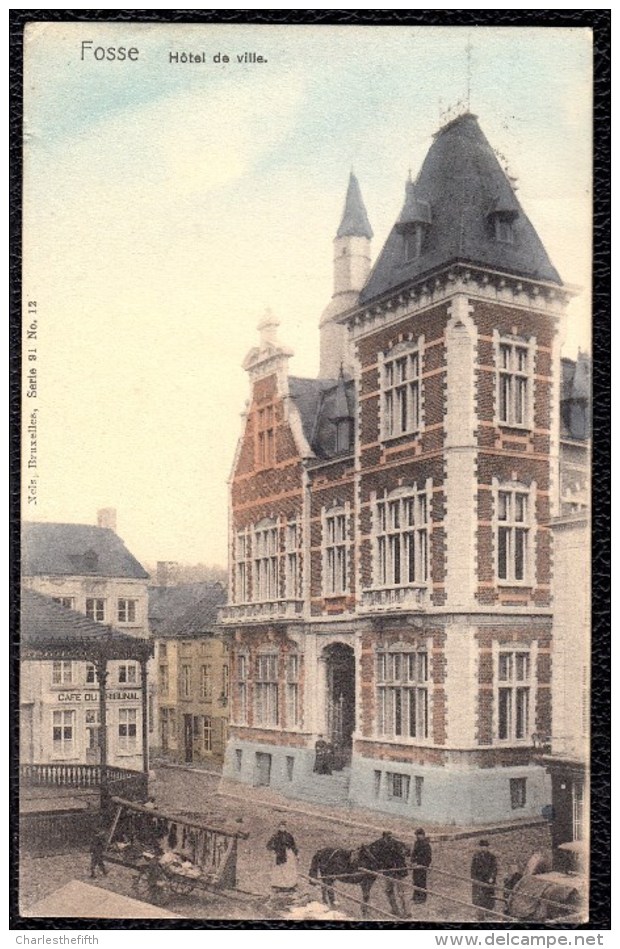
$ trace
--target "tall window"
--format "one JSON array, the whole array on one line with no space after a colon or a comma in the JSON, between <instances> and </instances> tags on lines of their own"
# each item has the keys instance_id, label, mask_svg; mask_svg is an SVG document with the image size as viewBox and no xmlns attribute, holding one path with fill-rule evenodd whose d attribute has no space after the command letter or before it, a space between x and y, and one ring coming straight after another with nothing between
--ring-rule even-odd
<instances>
[{"instance_id":1,"label":"tall window","mask_svg":"<svg viewBox=\"0 0 620 949\"><path fill-rule=\"evenodd\" d=\"M86 616L92 620L99 622L104 622L105 618L105 600L102 598L86 598Z\"/></svg>"},{"instance_id":2,"label":"tall window","mask_svg":"<svg viewBox=\"0 0 620 949\"><path fill-rule=\"evenodd\" d=\"M298 529L296 521L289 521L286 526L285 537L285 573L286 599L294 599L298 598L300 594L299 571L298 544Z\"/></svg>"},{"instance_id":3,"label":"tall window","mask_svg":"<svg viewBox=\"0 0 620 949\"><path fill-rule=\"evenodd\" d=\"M348 515L343 511L326 513L324 523L324 589L325 595L340 595L346 593L348 589Z\"/></svg>"},{"instance_id":4,"label":"tall window","mask_svg":"<svg viewBox=\"0 0 620 949\"><path fill-rule=\"evenodd\" d=\"M503 740L522 740L528 738L529 734L531 671L530 652L523 650L501 650L498 656L498 739Z\"/></svg>"},{"instance_id":5,"label":"tall window","mask_svg":"<svg viewBox=\"0 0 620 949\"><path fill-rule=\"evenodd\" d=\"M96 677L96 670L95 666L91 663L87 663L85 673L85 681L87 685L95 684L97 680Z\"/></svg>"},{"instance_id":6,"label":"tall window","mask_svg":"<svg viewBox=\"0 0 620 949\"><path fill-rule=\"evenodd\" d=\"M275 459L275 438L274 415L274 408L271 404L258 410L257 417L257 461L260 466L267 466L273 463Z\"/></svg>"},{"instance_id":7,"label":"tall window","mask_svg":"<svg viewBox=\"0 0 620 949\"><path fill-rule=\"evenodd\" d=\"M118 733L119 737L118 748L120 752L130 753L135 752L137 745L137 709L121 709L119 711L119 718Z\"/></svg>"},{"instance_id":8,"label":"tall window","mask_svg":"<svg viewBox=\"0 0 620 949\"><path fill-rule=\"evenodd\" d=\"M229 696L229 666L227 662L225 662L222 667L222 698L227 700Z\"/></svg>"},{"instance_id":9,"label":"tall window","mask_svg":"<svg viewBox=\"0 0 620 949\"><path fill-rule=\"evenodd\" d=\"M137 601L134 599L119 598L118 603L118 609L117 618L119 623L135 623L136 619L136 607Z\"/></svg>"},{"instance_id":10,"label":"tall window","mask_svg":"<svg viewBox=\"0 0 620 949\"><path fill-rule=\"evenodd\" d=\"M161 695L166 696L169 691L169 669L167 664L161 664L159 667L159 690Z\"/></svg>"},{"instance_id":11,"label":"tall window","mask_svg":"<svg viewBox=\"0 0 620 949\"><path fill-rule=\"evenodd\" d=\"M246 654L238 654L236 663L237 673L238 705L236 719L239 724L246 724L248 719L248 673L249 659Z\"/></svg>"},{"instance_id":12,"label":"tall window","mask_svg":"<svg viewBox=\"0 0 620 949\"><path fill-rule=\"evenodd\" d=\"M428 503L426 491L417 492L412 488L410 493L396 497L387 496L376 502L376 549L377 583L381 586L403 586L426 582L428 575Z\"/></svg>"},{"instance_id":13,"label":"tall window","mask_svg":"<svg viewBox=\"0 0 620 949\"><path fill-rule=\"evenodd\" d=\"M288 655L286 666L286 705L287 727L294 727L300 725L299 692L299 657L296 653Z\"/></svg>"},{"instance_id":14,"label":"tall window","mask_svg":"<svg viewBox=\"0 0 620 949\"><path fill-rule=\"evenodd\" d=\"M428 738L428 658L425 650L400 652L380 652L377 657L378 719L378 734L390 738L411 738L424 739Z\"/></svg>"},{"instance_id":15,"label":"tall window","mask_svg":"<svg viewBox=\"0 0 620 949\"><path fill-rule=\"evenodd\" d=\"M245 530L236 533L235 546L235 603L246 603L249 599L249 590L251 566L250 538L249 531Z\"/></svg>"},{"instance_id":16,"label":"tall window","mask_svg":"<svg viewBox=\"0 0 620 949\"><path fill-rule=\"evenodd\" d=\"M497 527L497 575L499 580L508 581L524 581L528 574L529 524L529 515L530 501L529 492L525 490L499 488L497 495L496 523Z\"/></svg>"},{"instance_id":17,"label":"tall window","mask_svg":"<svg viewBox=\"0 0 620 949\"><path fill-rule=\"evenodd\" d=\"M203 749L207 752L212 752L212 740L213 736L212 719L209 717L205 716L203 722Z\"/></svg>"},{"instance_id":18,"label":"tall window","mask_svg":"<svg viewBox=\"0 0 620 949\"><path fill-rule=\"evenodd\" d=\"M73 665L71 661L61 660L63 661L53 661L52 666L52 685L69 685L73 683Z\"/></svg>"},{"instance_id":19,"label":"tall window","mask_svg":"<svg viewBox=\"0 0 620 949\"><path fill-rule=\"evenodd\" d=\"M255 688L255 724L270 725L277 725L279 721L278 680L278 654L267 654L257 657L257 666Z\"/></svg>"},{"instance_id":20,"label":"tall window","mask_svg":"<svg viewBox=\"0 0 620 949\"><path fill-rule=\"evenodd\" d=\"M182 665L181 670L181 693L183 698L191 698L191 666L187 665Z\"/></svg>"},{"instance_id":21,"label":"tall window","mask_svg":"<svg viewBox=\"0 0 620 949\"><path fill-rule=\"evenodd\" d=\"M383 437L392 437L418 431L420 424L420 358L418 349L384 359L382 379Z\"/></svg>"},{"instance_id":22,"label":"tall window","mask_svg":"<svg viewBox=\"0 0 620 949\"><path fill-rule=\"evenodd\" d=\"M201 666L200 675L200 696L202 699L209 700L212 698L212 685L211 666L207 664Z\"/></svg>"},{"instance_id":23,"label":"tall window","mask_svg":"<svg viewBox=\"0 0 620 949\"><path fill-rule=\"evenodd\" d=\"M100 718L100 711L97 709L87 709L85 713L86 737L86 750L90 752L96 752L99 748Z\"/></svg>"},{"instance_id":24,"label":"tall window","mask_svg":"<svg viewBox=\"0 0 620 949\"><path fill-rule=\"evenodd\" d=\"M500 339L498 353L498 416L500 424L519 426L525 426L528 422L528 405L530 381L529 348L525 345Z\"/></svg>"},{"instance_id":25,"label":"tall window","mask_svg":"<svg viewBox=\"0 0 620 949\"><path fill-rule=\"evenodd\" d=\"M60 710L52 712L53 744L53 752L55 757L70 757L74 755L75 751L75 710Z\"/></svg>"},{"instance_id":26,"label":"tall window","mask_svg":"<svg viewBox=\"0 0 620 949\"><path fill-rule=\"evenodd\" d=\"M279 598L278 593L278 529L276 525L257 527L254 536L255 549L254 556L254 599L261 601L275 600Z\"/></svg>"},{"instance_id":27,"label":"tall window","mask_svg":"<svg viewBox=\"0 0 620 949\"><path fill-rule=\"evenodd\" d=\"M135 663L124 663L119 665L118 672L118 680L119 684L126 684L135 685L137 682L137 668Z\"/></svg>"}]
</instances>

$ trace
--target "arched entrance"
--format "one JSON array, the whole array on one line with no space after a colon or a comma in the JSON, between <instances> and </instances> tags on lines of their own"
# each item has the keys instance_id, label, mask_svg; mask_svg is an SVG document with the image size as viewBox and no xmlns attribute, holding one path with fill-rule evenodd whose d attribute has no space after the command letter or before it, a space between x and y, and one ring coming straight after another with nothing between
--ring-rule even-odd
<instances>
[{"instance_id":1,"label":"arched entrance","mask_svg":"<svg viewBox=\"0 0 620 949\"><path fill-rule=\"evenodd\" d=\"M327 735L334 748L334 769L339 770L351 761L352 738L355 727L355 658L353 648L343 643L334 643L324 650L326 665L326 717Z\"/></svg>"}]
</instances>

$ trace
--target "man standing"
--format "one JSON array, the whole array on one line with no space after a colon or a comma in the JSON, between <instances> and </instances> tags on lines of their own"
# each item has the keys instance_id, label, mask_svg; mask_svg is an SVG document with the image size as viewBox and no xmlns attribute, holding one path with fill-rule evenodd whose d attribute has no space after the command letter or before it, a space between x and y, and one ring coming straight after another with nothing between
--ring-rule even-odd
<instances>
[{"instance_id":1,"label":"man standing","mask_svg":"<svg viewBox=\"0 0 620 949\"><path fill-rule=\"evenodd\" d=\"M409 912L405 901L404 880L408 875L407 858L409 852L405 845L395 838L389 830L382 833L380 845L375 851L381 866L386 868L382 871L385 881L385 887L392 913L401 918L409 918Z\"/></svg>"},{"instance_id":2,"label":"man standing","mask_svg":"<svg viewBox=\"0 0 620 949\"><path fill-rule=\"evenodd\" d=\"M331 760L332 756L330 745L324 739L324 735L319 735L318 739L315 744L315 756L314 773L332 775L332 764Z\"/></svg>"},{"instance_id":3,"label":"man standing","mask_svg":"<svg viewBox=\"0 0 620 949\"><path fill-rule=\"evenodd\" d=\"M414 903L422 903L426 902L427 896L427 873L432 861L432 851L430 843L423 828L418 828L415 832L415 842L412 853L412 868L413 894L412 899Z\"/></svg>"},{"instance_id":4,"label":"man standing","mask_svg":"<svg viewBox=\"0 0 620 949\"><path fill-rule=\"evenodd\" d=\"M478 909L476 915L478 920L485 920L487 916L486 910L493 910L495 899L495 885L497 874L497 859L490 849L487 839L481 839L478 850L474 853L471 864L472 896L472 902Z\"/></svg>"}]
</instances>

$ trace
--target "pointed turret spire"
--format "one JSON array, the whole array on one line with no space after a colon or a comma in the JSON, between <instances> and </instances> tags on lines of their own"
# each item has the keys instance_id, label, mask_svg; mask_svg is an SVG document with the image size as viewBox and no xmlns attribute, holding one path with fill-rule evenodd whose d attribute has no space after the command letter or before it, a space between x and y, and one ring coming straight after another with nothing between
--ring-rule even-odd
<instances>
[{"instance_id":1,"label":"pointed turret spire","mask_svg":"<svg viewBox=\"0 0 620 949\"><path fill-rule=\"evenodd\" d=\"M369 222L358 181L355 175L351 170L342 219L336 235L337 238L348 237L364 237L368 239L372 238L373 232Z\"/></svg>"}]
</instances>

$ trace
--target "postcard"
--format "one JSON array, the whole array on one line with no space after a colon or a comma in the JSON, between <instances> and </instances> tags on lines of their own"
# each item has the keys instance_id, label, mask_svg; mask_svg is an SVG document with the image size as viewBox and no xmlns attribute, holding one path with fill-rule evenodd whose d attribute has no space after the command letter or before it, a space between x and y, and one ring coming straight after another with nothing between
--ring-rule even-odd
<instances>
[{"instance_id":1,"label":"postcard","mask_svg":"<svg viewBox=\"0 0 620 949\"><path fill-rule=\"evenodd\" d=\"M142 22L37 20L24 29L21 690L20 695L20 915L31 919L248 921L494 925L578 925L589 919L590 492L592 189L592 29L580 28Z\"/></svg>"}]
</instances>

